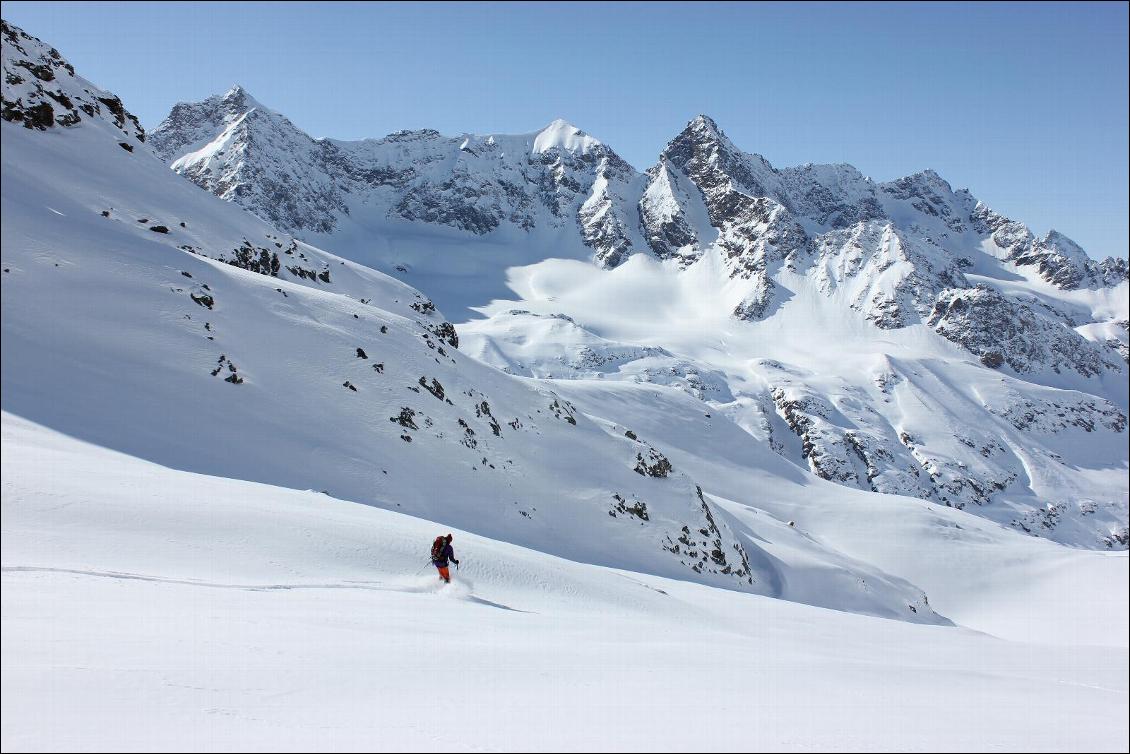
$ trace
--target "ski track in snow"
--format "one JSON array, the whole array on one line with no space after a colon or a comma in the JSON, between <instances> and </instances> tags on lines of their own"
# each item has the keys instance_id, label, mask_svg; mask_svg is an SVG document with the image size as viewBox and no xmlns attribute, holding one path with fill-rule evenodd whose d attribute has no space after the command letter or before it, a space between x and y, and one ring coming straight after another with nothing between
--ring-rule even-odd
<instances>
[{"instance_id":1,"label":"ski track in snow","mask_svg":"<svg viewBox=\"0 0 1130 754\"><path fill-rule=\"evenodd\" d=\"M118 579L257 592L308 590L325 590L346 589L391 592L450 595L473 603L514 612L528 612L478 597L470 593L469 585L455 581L445 586L433 583L433 579L416 585L396 585L365 581L347 581L340 583L262 584L234 584L211 582L194 579L181 579L130 573L28 566L3 566L0 571L7 573L56 573L98 578Z\"/></svg>"}]
</instances>

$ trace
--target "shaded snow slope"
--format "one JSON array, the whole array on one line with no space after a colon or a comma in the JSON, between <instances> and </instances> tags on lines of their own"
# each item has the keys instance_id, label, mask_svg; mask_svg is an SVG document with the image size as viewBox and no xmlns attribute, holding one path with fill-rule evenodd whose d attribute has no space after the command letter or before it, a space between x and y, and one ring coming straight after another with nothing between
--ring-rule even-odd
<instances>
[{"instance_id":1,"label":"shaded snow slope","mask_svg":"<svg viewBox=\"0 0 1130 754\"><path fill-rule=\"evenodd\" d=\"M171 470L66 438L5 413L3 420L3 743L6 750L141 748L394 750L426 748L583 749L957 749L1121 750L1126 746L1127 649L1122 646L1071 647L1006 641L968 630L869 618L624 571L578 564L456 529L454 544L463 564L450 586L439 588L426 561L428 541L449 526L322 495ZM1126 571L1126 554L1077 553L1055 567L1078 577L1087 560ZM1112 612L1125 611L1126 589L1108 594L1097 588L1080 590ZM1016 589L1030 589L1026 568L984 574ZM1055 596L1039 587L1029 598L1037 611ZM973 542L985 536L954 528L952 537ZM1046 544L1000 532L1025 548ZM970 546L966 556L992 552Z\"/></svg>"}]
</instances>

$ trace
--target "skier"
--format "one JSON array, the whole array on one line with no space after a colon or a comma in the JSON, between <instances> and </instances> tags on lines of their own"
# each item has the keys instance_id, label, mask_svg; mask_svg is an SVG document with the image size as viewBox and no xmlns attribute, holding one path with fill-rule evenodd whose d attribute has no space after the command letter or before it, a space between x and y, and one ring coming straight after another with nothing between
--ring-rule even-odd
<instances>
[{"instance_id":1,"label":"skier","mask_svg":"<svg viewBox=\"0 0 1130 754\"><path fill-rule=\"evenodd\" d=\"M460 561L455 558L451 543L454 537L449 533L445 536L437 537L432 547L431 556L432 563L438 570L440 579L446 583L450 583L449 560L458 566Z\"/></svg>"}]
</instances>

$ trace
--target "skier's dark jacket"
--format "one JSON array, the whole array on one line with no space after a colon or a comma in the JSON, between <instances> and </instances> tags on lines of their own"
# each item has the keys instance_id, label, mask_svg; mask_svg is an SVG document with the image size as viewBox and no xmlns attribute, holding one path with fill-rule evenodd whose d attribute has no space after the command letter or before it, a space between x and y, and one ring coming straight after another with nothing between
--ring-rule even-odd
<instances>
[{"instance_id":1,"label":"skier's dark jacket","mask_svg":"<svg viewBox=\"0 0 1130 754\"><path fill-rule=\"evenodd\" d=\"M444 546L438 558L434 559L432 561L435 566L441 568L445 568L449 567L449 560L454 561L456 560L451 542L447 542Z\"/></svg>"}]
</instances>

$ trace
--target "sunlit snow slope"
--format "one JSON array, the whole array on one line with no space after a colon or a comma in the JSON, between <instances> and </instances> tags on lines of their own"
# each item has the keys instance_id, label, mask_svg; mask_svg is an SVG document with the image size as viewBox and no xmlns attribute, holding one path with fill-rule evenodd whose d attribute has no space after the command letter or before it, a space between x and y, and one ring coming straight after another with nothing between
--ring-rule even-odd
<instances>
[{"instance_id":1,"label":"sunlit snow slope","mask_svg":"<svg viewBox=\"0 0 1130 754\"><path fill-rule=\"evenodd\" d=\"M5 413L3 421L3 742L5 750L414 750L431 749L578 750L980 749L1117 751L1126 749L1127 649L1120 648L1025 644L966 630L865 617L636 573L584 565L457 530L454 543L463 562L452 585L439 589L419 547L447 525L307 492L175 471L74 441ZM1096 601L1118 599L1125 614L1125 554L1088 553L1123 565L1121 595L1091 594ZM1028 589L1025 570L1006 576L1013 589ZM1038 589L1032 599L1055 598ZM1020 545L1031 541L1003 531Z\"/></svg>"}]
</instances>

